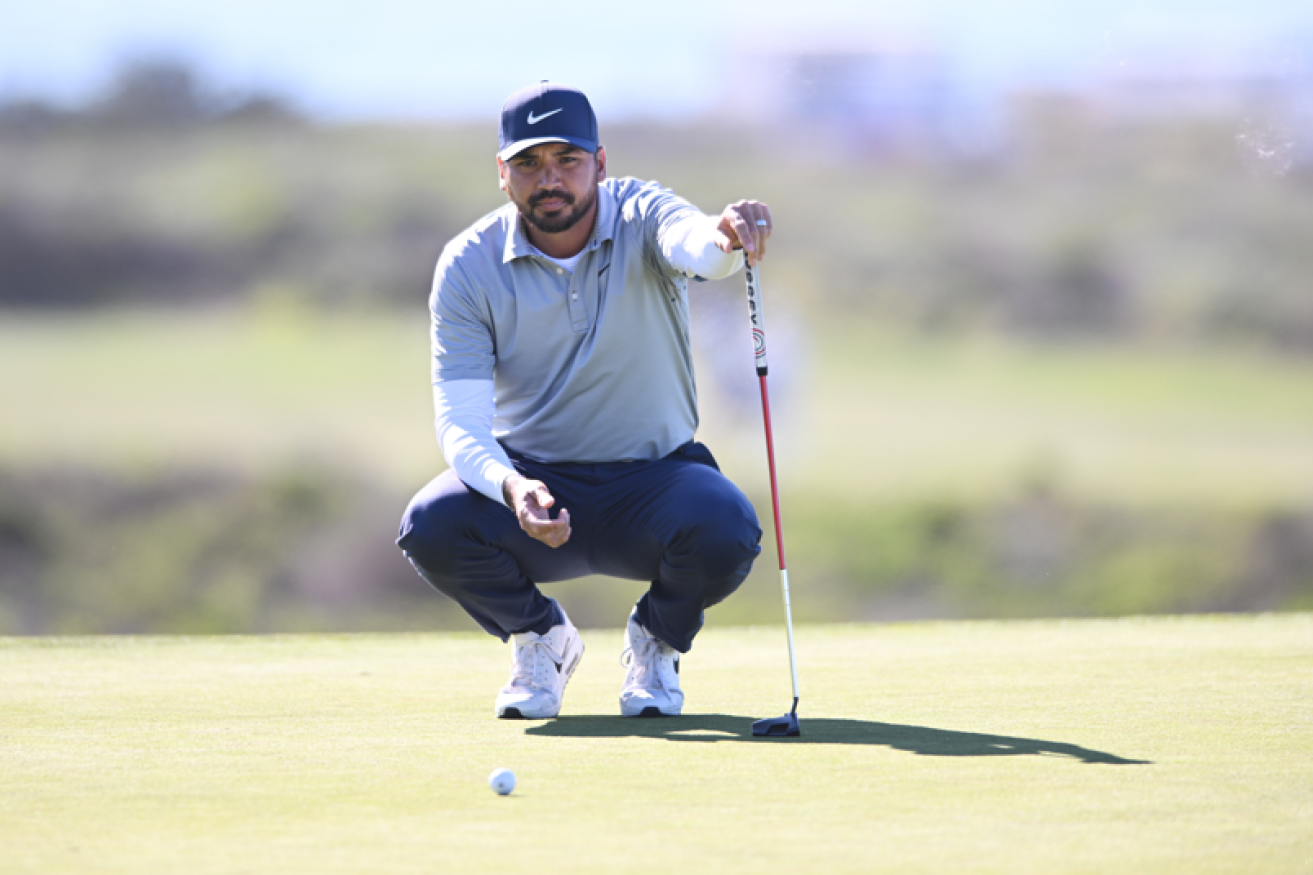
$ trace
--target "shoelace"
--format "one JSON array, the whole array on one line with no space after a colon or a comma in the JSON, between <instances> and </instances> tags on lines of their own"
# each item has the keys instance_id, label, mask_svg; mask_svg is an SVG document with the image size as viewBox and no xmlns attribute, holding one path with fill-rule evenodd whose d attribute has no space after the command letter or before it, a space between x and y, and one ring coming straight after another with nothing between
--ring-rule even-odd
<instances>
[{"instance_id":1,"label":"shoelace","mask_svg":"<svg viewBox=\"0 0 1313 875\"><path fill-rule=\"evenodd\" d=\"M643 639L635 646L628 647L621 653L621 664L630 670L627 682L646 687L658 686L664 688L665 684L657 667L657 661L661 655L662 643L653 637ZM649 675L656 681L649 684Z\"/></svg>"},{"instance_id":2,"label":"shoelace","mask_svg":"<svg viewBox=\"0 0 1313 875\"><path fill-rule=\"evenodd\" d=\"M516 647L514 657L514 668L511 681L513 686L527 686L539 689L550 690L552 685L551 680L556 674L556 661L552 658L554 655L547 643L541 638L526 645Z\"/></svg>"}]
</instances>

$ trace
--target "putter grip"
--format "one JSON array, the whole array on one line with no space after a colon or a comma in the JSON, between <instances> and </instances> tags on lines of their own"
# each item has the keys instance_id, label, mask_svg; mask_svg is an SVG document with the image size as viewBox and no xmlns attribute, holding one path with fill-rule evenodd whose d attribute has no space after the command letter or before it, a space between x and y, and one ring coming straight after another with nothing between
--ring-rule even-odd
<instances>
[{"instance_id":1,"label":"putter grip","mask_svg":"<svg viewBox=\"0 0 1313 875\"><path fill-rule=\"evenodd\" d=\"M746 264L746 278L753 347L755 357L756 371L759 376L766 376L767 370L766 345L759 279L759 268Z\"/></svg>"}]
</instances>

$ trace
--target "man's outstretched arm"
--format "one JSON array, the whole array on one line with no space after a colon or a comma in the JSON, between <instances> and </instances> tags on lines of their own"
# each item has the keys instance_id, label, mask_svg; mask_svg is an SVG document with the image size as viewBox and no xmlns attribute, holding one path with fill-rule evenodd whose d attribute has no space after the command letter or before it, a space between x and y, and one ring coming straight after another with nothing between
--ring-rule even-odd
<instances>
[{"instance_id":1,"label":"man's outstretched arm","mask_svg":"<svg viewBox=\"0 0 1313 875\"><path fill-rule=\"evenodd\" d=\"M662 251L667 261L677 270L687 275L711 279L722 279L731 275L740 268L744 255L749 264L755 265L765 256L765 245L773 227L769 206L756 201L746 200L727 206L720 216L692 215L679 218L662 233Z\"/></svg>"}]
</instances>

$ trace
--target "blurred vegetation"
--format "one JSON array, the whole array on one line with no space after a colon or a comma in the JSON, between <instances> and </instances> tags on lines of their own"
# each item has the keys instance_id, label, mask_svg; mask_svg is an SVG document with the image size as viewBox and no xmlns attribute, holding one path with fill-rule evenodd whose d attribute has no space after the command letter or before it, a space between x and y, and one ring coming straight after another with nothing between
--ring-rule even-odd
<instances>
[{"instance_id":1,"label":"blurred vegetation","mask_svg":"<svg viewBox=\"0 0 1313 875\"><path fill-rule=\"evenodd\" d=\"M1305 244L1313 219L1313 165L1299 164L1279 179L1256 179L1237 154L1238 119L1148 119L1116 121L1073 99L1017 99L1007 139L987 152L959 155L937 149L867 152L854 138L828 128L732 129L719 126L605 126L612 175L656 177L709 210L748 194L771 202L780 219L772 271L803 304L930 332L991 331L1031 339L1092 338L1156 342L1240 342L1305 353L1313 350L1313 249ZM329 126L306 123L272 97L209 97L185 69L160 63L129 66L102 101L75 113L28 103L0 108L0 305L31 307L106 306L128 302L246 302L267 294L293 294L318 304L385 303L412 306L423 299L432 263L445 240L504 199L494 184L493 127Z\"/></svg>"},{"instance_id":2,"label":"blurred vegetation","mask_svg":"<svg viewBox=\"0 0 1313 875\"><path fill-rule=\"evenodd\" d=\"M786 521L800 619L1100 615L1142 612L1313 608L1313 246L1313 167L1297 164L1281 178L1255 178L1236 153L1236 119L1120 118L1073 98L1031 97L1014 102L1005 138L985 152L876 148L832 129L602 124L612 174L657 178L709 211L746 195L770 202L778 224L766 277ZM425 303L432 266L445 241L504 200L495 183L494 126L321 125L274 95L214 93L182 64L155 60L128 65L94 104L69 110L29 98L0 106L0 633L467 627L467 620L422 584L390 543L407 497L441 467L429 426ZM725 332L739 339L737 282L698 288L694 311L704 431L727 471L766 509L752 374L717 361ZM558 589L581 625L618 625L637 588L580 583ZM712 614L713 622L779 621L769 553L740 595Z\"/></svg>"},{"instance_id":3,"label":"blurred vegetation","mask_svg":"<svg viewBox=\"0 0 1313 875\"><path fill-rule=\"evenodd\" d=\"M813 572L812 590L799 609L800 616L1025 618L1063 616L1121 616L1130 614L1313 609L1313 511L1271 509L1259 512L1184 506L1150 508L1093 504L1039 491L1005 497L995 502L925 498L871 509L831 504L795 507L793 514L800 558Z\"/></svg>"},{"instance_id":4,"label":"blurred vegetation","mask_svg":"<svg viewBox=\"0 0 1313 875\"><path fill-rule=\"evenodd\" d=\"M296 629L354 628L363 622L401 628L420 588L412 585L413 570L394 551L360 536L360 518L369 511L396 515L365 487L349 488L335 472L293 467L258 477L225 475L209 470L111 474L101 471L0 472L0 627L7 632L75 634L88 633L270 631Z\"/></svg>"},{"instance_id":5,"label":"blurred vegetation","mask_svg":"<svg viewBox=\"0 0 1313 875\"><path fill-rule=\"evenodd\" d=\"M455 606L426 588L392 545L390 535L405 498L331 470L292 466L261 475L173 470L136 474L65 470L0 474L0 631L6 634L181 633L467 628L471 624ZM1179 506L1150 508L1078 502L1038 486L997 500L935 497L856 504L805 494L787 496L788 539L797 592L794 604L798 620L1090 616L1211 611L1313 610L1313 511ZM643 585L587 580L550 586L582 627L616 626ZM712 613L716 623L779 622L779 595L773 581L773 544L767 543L760 566L741 592ZM758 507L769 507L769 495L754 495Z\"/></svg>"}]
</instances>

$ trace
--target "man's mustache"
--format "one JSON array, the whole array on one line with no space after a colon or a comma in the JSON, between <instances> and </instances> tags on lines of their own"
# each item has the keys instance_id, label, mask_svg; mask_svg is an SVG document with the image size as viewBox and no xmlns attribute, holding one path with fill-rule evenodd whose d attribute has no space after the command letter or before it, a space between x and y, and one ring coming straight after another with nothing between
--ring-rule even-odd
<instances>
[{"instance_id":1,"label":"man's mustache","mask_svg":"<svg viewBox=\"0 0 1313 875\"><path fill-rule=\"evenodd\" d=\"M574 196L563 190L558 191L552 191L540 192L530 197L529 204L531 208L539 205L543 200L550 199L558 199L568 205L572 205L575 201Z\"/></svg>"}]
</instances>

